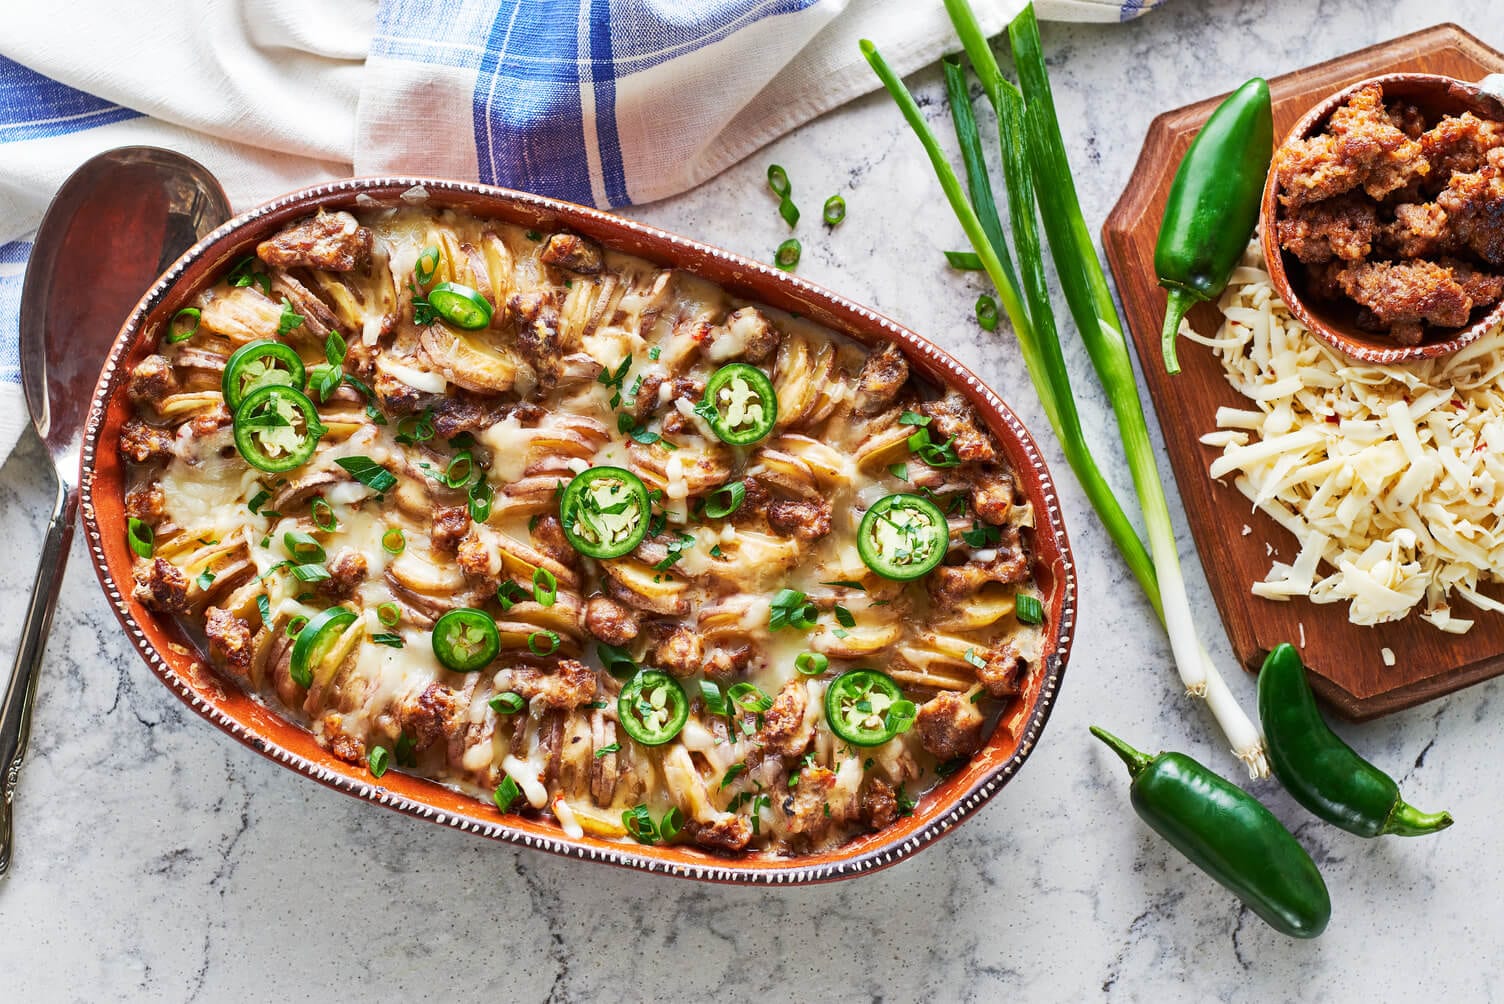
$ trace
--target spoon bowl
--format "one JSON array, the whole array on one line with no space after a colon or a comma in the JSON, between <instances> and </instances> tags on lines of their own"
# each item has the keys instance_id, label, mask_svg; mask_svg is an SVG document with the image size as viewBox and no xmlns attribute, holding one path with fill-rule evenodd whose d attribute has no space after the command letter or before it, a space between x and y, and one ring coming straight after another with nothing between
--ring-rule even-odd
<instances>
[{"instance_id":1,"label":"spoon bowl","mask_svg":"<svg viewBox=\"0 0 1504 1004\"><path fill-rule=\"evenodd\" d=\"M35 429L45 445L54 470L57 489L18 649L0 703L0 878L8 872L12 856L12 803L27 744L40 667L78 509L82 437L94 388L119 326L151 282L186 250L230 216L229 202L218 182L201 164L173 151L149 147L122 147L96 155L72 173L54 198L40 226L24 280L20 316L20 358L23 390Z\"/></svg>"}]
</instances>

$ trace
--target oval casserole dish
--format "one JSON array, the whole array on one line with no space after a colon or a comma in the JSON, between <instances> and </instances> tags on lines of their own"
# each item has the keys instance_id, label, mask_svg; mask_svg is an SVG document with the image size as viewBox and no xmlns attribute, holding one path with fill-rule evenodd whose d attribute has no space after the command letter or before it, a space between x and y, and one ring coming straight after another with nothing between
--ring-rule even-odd
<instances>
[{"instance_id":1,"label":"oval casserole dish","mask_svg":"<svg viewBox=\"0 0 1504 1004\"><path fill-rule=\"evenodd\" d=\"M973 374L930 342L866 308L767 265L590 208L477 184L417 178L367 178L342 181L297 191L239 215L194 246L153 285L126 321L108 357L91 404L82 457L82 515L90 557L115 613L153 672L194 711L244 744L294 771L354 796L460 830L572 857L702 880L752 884L807 884L850 877L893 864L932 842L974 812L1016 774L1038 741L1057 694L1071 645L1076 619L1076 579L1057 494L1037 446L1013 412ZM493 807L440 783L393 771L376 780L362 767L336 759L307 731L219 677L175 619L149 612L131 599L132 567L123 502L126 471L115 445L131 409L125 387L130 371L152 348L144 334L171 316L229 263L287 225L316 211L402 203L404 199L435 209L452 208L540 230L570 230L610 248L703 277L732 295L798 314L867 345L897 344L922 375L939 386L956 388L969 400L1001 447L1036 515L1033 575L1048 599L1040 662L982 750L924 796L912 814L828 852L792 857L764 855L724 858L687 846L636 846L594 837L570 838L553 821L498 815Z\"/></svg>"}]
</instances>

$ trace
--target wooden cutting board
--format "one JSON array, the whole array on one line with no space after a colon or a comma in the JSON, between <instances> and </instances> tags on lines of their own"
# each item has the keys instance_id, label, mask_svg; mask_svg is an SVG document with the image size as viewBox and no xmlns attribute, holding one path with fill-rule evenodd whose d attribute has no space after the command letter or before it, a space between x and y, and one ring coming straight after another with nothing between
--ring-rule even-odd
<instances>
[{"instance_id":1,"label":"wooden cutting board","mask_svg":"<svg viewBox=\"0 0 1504 1004\"><path fill-rule=\"evenodd\" d=\"M1317 692L1344 718L1364 720L1421 703L1504 672L1504 616L1473 610L1463 599L1454 600L1459 616L1475 617L1475 626L1464 636L1445 634L1414 616L1376 628L1349 624L1346 604L1317 605L1301 598L1282 603L1252 596L1250 585L1264 578L1273 560L1292 561L1298 549L1294 539L1271 519L1255 511L1236 488L1213 481L1206 471L1221 450L1199 444L1199 436L1214 430L1218 406L1247 407L1249 403L1230 386L1211 351L1182 339L1179 352L1183 372L1171 378L1163 368L1159 336L1167 297L1154 276L1153 251L1167 195L1175 170L1198 129L1224 95L1160 115L1152 124L1133 175L1103 229L1104 243L1208 582L1238 659L1254 672L1272 647L1284 641L1300 644ZM1306 110L1330 93L1363 78L1396 71L1438 73L1470 81L1504 70L1504 56L1454 25L1444 24L1270 80L1277 143ZM1222 318L1214 303L1198 306L1189 316L1196 331L1212 335ZM1387 647L1396 655L1396 666L1385 667L1380 650Z\"/></svg>"}]
</instances>

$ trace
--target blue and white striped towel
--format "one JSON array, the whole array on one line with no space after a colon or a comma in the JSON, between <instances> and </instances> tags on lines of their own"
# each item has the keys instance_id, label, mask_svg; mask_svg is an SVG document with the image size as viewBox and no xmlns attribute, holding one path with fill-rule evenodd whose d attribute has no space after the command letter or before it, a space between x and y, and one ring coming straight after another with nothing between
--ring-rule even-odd
<instances>
[{"instance_id":1,"label":"blue and white striped towel","mask_svg":"<svg viewBox=\"0 0 1504 1004\"><path fill-rule=\"evenodd\" d=\"M901 73L927 65L956 42L939 0L156 0L151 18L124 17L114 0L68 0L66 12L51 4L11 4L0 40L0 459L7 456L26 420L19 390L16 314L30 235L61 181L88 156L117 145L148 144L180 149L218 174L237 210L302 185L349 174L410 173L475 179L607 207L651 201L685 191L796 126L876 86L855 44L872 37ZM1127 21L1160 0L1036 0L1042 19ZM1021 8L1024 0L972 0L983 28L994 34Z\"/></svg>"}]
</instances>

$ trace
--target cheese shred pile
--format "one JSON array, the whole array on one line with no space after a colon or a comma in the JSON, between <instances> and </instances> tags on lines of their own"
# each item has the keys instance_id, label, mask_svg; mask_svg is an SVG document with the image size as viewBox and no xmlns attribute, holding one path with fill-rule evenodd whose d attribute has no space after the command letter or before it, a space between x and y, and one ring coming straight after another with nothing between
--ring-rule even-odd
<instances>
[{"instance_id":1,"label":"cheese shred pile","mask_svg":"<svg viewBox=\"0 0 1504 1004\"><path fill-rule=\"evenodd\" d=\"M1200 440L1223 451L1210 467L1211 477L1227 480L1295 537L1299 548L1292 562L1274 562L1264 580L1251 586L1255 595L1278 600L1300 595L1318 603L1348 602L1351 622L1368 625L1401 619L1419 606L1422 618L1443 631L1462 634L1474 621L1453 615L1448 601L1455 593L1479 609L1504 612L1504 604L1479 593L1480 581L1504 582L1504 331L1495 330L1451 356L1410 366L1380 366L1357 363L1324 346L1291 315L1272 288L1255 241L1220 301L1225 320L1214 338L1200 337L1183 324L1181 334L1215 350L1233 387L1251 402L1248 408L1218 408L1216 430Z\"/></svg>"}]
</instances>

